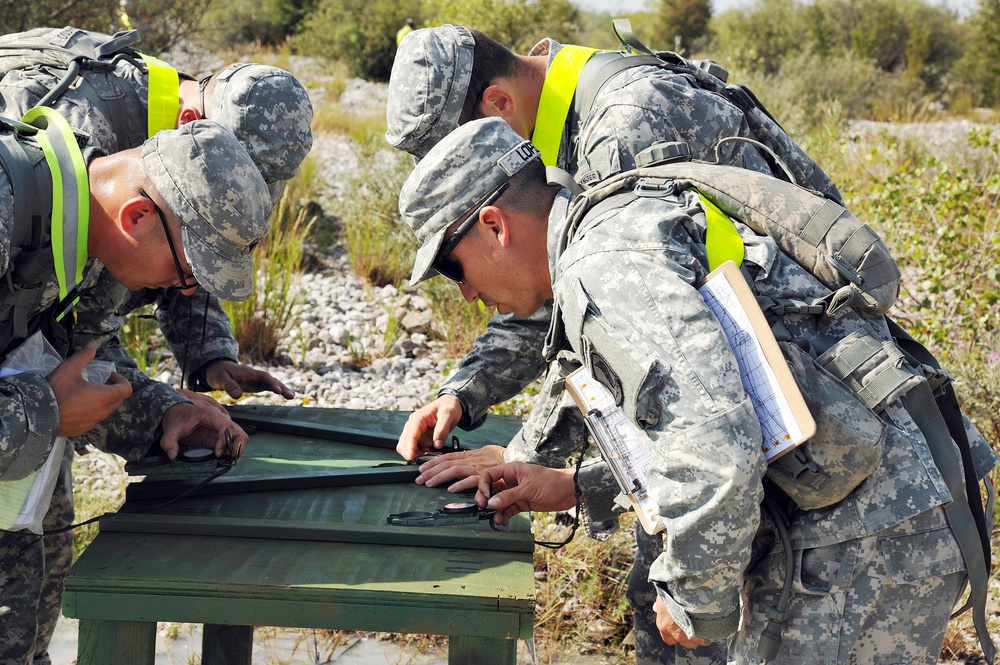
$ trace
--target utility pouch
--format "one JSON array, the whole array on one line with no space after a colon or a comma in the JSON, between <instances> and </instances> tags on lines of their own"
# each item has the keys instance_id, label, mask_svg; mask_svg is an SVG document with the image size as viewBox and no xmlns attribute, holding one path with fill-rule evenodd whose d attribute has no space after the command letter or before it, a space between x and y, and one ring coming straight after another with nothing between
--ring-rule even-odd
<instances>
[{"instance_id":1,"label":"utility pouch","mask_svg":"<svg viewBox=\"0 0 1000 665\"><path fill-rule=\"evenodd\" d=\"M811 510L831 505L843 499L874 471L880 461L886 444L887 426L853 391L823 367L805 351L792 342L778 342L784 356L816 423L816 435L771 463L766 476L777 485L802 509Z\"/></svg>"},{"instance_id":2,"label":"utility pouch","mask_svg":"<svg viewBox=\"0 0 1000 665\"><path fill-rule=\"evenodd\" d=\"M844 338L819 357L816 362L851 389L872 410L879 414L889 404L899 399L923 380L923 374L908 363L903 353L894 342L884 342L863 328Z\"/></svg>"}]
</instances>

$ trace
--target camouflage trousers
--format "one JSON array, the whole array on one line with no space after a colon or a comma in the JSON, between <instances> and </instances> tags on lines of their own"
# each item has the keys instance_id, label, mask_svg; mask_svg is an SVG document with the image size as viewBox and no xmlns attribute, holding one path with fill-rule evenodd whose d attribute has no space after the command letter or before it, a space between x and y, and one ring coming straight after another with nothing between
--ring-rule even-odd
<instances>
[{"instance_id":1,"label":"camouflage trousers","mask_svg":"<svg viewBox=\"0 0 1000 665\"><path fill-rule=\"evenodd\" d=\"M793 552L794 587L775 665L904 664L937 664L949 617L964 586L965 566L957 544L941 508L935 508L872 536L827 546ZM767 552L748 574L748 602L742 628L730 643L730 663L755 663L758 639L766 624L765 611L776 604L784 578L785 558L779 541Z\"/></svg>"},{"instance_id":2,"label":"camouflage trousers","mask_svg":"<svg viewBox=\"0 0 1000 665\"><path fill-rule=\"evenodd\" d=\"M932 665L937 664L950 614L964 587L965 567L958 547L941 508L935 508L873 536L806 550L793 550L794 585L775 665L870 665ZM766 610L776 605L784 579L785 559L781 542L774 542L749 571L745 612L740 630L726 647L721 644L690 650L665 645L659 636L652 607L656 593L646 577L653 559L663 550L660 536L648 536L637 527L638 552L627 591L635 614L636 658L639 665L650 663L719 664L747 665L760 663L756 654L759 638L767 623ZM771 534L764 534L763 539L771 543Z\"/></svg>"},{"instance_id":3,"label":"camouflage trousers","mask_svg":"<svg viewBox=\"0 0 1000 665\"><path fill-rule=\"evenodd\" d=\"M72 531L43 537L23 531L16 534L0 533L0 665L42 665L49 662L46 651L51 640L60 614L63 582L71 564L73 536ZM42 525L46 531L71 524L74 516L72 493L71 465L73 452L71 445L67 449L55 488L50 507Z\"/></svg>"}]
</instances>

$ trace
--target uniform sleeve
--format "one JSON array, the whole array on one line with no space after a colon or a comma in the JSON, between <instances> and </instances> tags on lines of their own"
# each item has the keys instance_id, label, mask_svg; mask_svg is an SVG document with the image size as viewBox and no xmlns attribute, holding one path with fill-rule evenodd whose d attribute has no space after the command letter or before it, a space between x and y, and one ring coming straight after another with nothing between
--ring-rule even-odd
<instances>
[{"instance_id":1,"label":"uniform sleeve","mask_svg":"<svg viewBox=\"0 0 1000 665\"><path fill-rule=\"evenodd\" d=\"M122 404L117 411L89 432L72 439L74 446L89 444L100 450L134 460L140 458L159 441L161 434L160 424L164 413L175 404L188 401L167 384L155 381L140 370L121 344L119 334L124 319L116 312L128 295L128 289L115 281L105 269L96 285L83 291L79 302L75 308L76 319L73 344L74 350L80 348L92 339L102 342L97 358L115 363L116 370L127 378L132 386L132 396Z\"/></svg>"},{"instance_id":2,"label":"uniform sleeve","mask_svg":"<svg viewBox=\"0 0 1000 665\"><path fill-rule=\"evenodd\" d=\"M177 289L162 290L158 293L156 319L184 374L188 379L188 388L198 391L212 390L204 381L204 371L210 363L222 359L237 361L239 352L238 344L234 338L230 320L218 298L200 288L193 294L187 297Z\"/></svg>"},{"instance_id":3,"label":"uniform sleeve","mask_svg":"<svg viewBox=\"0 0 1000 665\"><path fill-rule=\"evenodd\" d=\"M486 332L477 339L471 352L460 361L458 371L450 377L441 390L441 394L452 394L459 398L463 407L463 416L459 426L466 430L478 427L485 419L488 408L515 395L545 372L546 364L542 352L551 314L551 307L547 304L528 319L520 319L508 314L494 316L488 324Z\"/></svg>"},{"instance_id":4,"label":"uniform sleeve","mask_svg":"<svg viewBox=\"0 0 1000 665\"><path fill-rule=\"evenodd\" d=\"M32 373L23 373L0 380L0 481L19 480L40 469L48 456L57 435L59 416L55 396L44 376Z\"/></svg>"},{"instance_id":5,"label":"uniform sleeve","mask_svg":"<svg viewBox=\"0 0 1000 665\"><path fill-rule=\"evenodd\" d=\"M759 504L763 495L761 482L766 466L760 448L761 430L741 383L737 365L719 325L692 284L695 275L683 264L684 247L672 251L620 251L595 253L563 273L557 291L568 337L586 364L618 398L624 412L653 452L648 489L666 523L664 551L652 565L650 577L676 622L689 635L715 642L737 631L743 572L749 560L751 542L759 523Z\"/></svg>"}]
</instances>

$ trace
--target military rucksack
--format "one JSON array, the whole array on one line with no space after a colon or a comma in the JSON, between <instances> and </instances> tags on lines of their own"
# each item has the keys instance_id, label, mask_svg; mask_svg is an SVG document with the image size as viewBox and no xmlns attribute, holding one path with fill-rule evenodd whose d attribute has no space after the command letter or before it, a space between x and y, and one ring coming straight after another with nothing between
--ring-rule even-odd
<instances>
[{"instance_id":1,"label":"military rucksack","mask_svg":"<svg viewBox=\"0 0 1000 665\"><path fill-rule=\"evenodd\" d=\"M753 138L765 147L760 152L774 176L813 190L842 206L844 202L837 187L808 154L794 142L749 88L742 85L727 84L728 71L712 61L687 60L678 54L670 51L652 51L635 37L628 19L617 19L613 22L615 33L625 52L598 52L592 56L580 74L571 112L579 119L586 118L603 86L618 73L635 66L654 66L685 76L701 89L723 97L743 112Z\"/></svg>"},{"instance_id":2,"label":"military rucksack","mask_svg":"<svg viewBox=\"0 0 1000 665\"><path fill-rule=\"evenodd\" d=\"M68 26L64 28L40 28L18 33L13 33L0 36L0 77L11 71L36 67L53 67L59 69L69 69L74 61L82 68L113 68L118 58L129 58L138 62L139 54L131 45L139 40L139 33L135 30L109 35L97 32L82 30Z\"/></svg>"}]
</instances>

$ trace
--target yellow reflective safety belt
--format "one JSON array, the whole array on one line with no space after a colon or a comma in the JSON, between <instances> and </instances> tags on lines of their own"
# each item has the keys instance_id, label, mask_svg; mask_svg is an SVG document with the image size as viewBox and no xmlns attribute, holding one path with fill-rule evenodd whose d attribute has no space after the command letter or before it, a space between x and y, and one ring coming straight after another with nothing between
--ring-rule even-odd
<instances>
[{"instance_id":1,"label":"yellow reflective safety belt","mask_svg":"<svg viewBox=\"0 0 1000 665\"><path fill-rule=\"evenodd\" d=\"M741 266L745 252L743 240L739 232L730 217L699 192L699 196L705 210L707 228L706 235L706 247L709 264L709 270L714 270L728 260L735 262L737 266Z\"/></svg>"},{"instance_id":2,"label":"yellow reflective safety belt","mask_svg":"<svg viewBox=\"0 0 1000 665\"><path fill-rule=\"evenodd\" d=\"M57 314L58 321L80 300L74 291L82 280L88 256L89 216L89 182L86 164L72 128L62 115L49 107L34 107L23 116L22 121L42 129L33 136L41 148L50 171L52 182L52 201L51 228L53 260L59 286L60 310Z\"/></svg>"},{"instance_id":3,"label":"yellow reflective safety belt","mask_svg":"<svg viewBox=\"0 0 1000 665\"><path fill-rule=\"evenodd\" d=\"M556 54L547 72L540 98L531 140L541 154L543 163L547 166L555 166L558 161L560 144L563 136L565 124L581 72L589 59L598 49L569 45L565 45Z\"/></svg>"},{"instance_id":4,"label":"yellow reflective safety belt","mask_svg":"<svg viewBox=\"0 0 1000 665\"><path fill-rule=\"evenodd\" d=\"M161 130L176 128L180 109L179 84L179 77L176 69L167 63L144 53L139 54L147 65L148 101L147 128L147 136L151 137Z\"/></svg>"}]
</instances>

